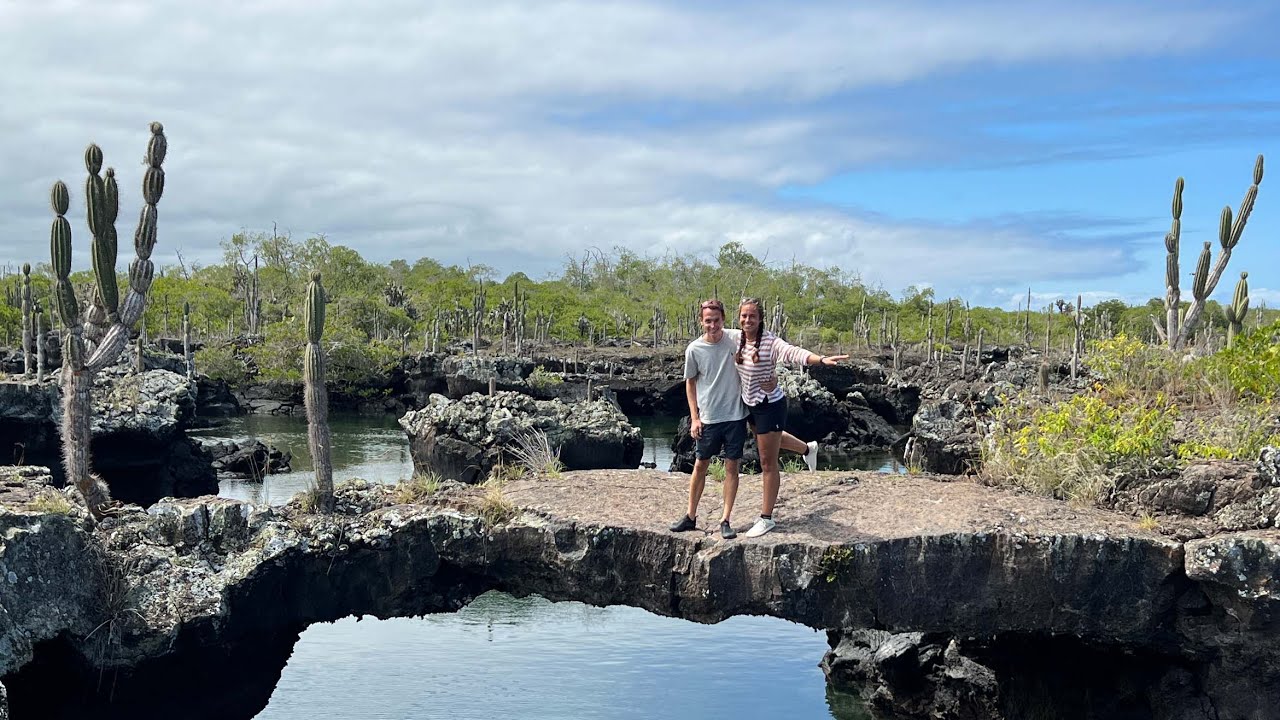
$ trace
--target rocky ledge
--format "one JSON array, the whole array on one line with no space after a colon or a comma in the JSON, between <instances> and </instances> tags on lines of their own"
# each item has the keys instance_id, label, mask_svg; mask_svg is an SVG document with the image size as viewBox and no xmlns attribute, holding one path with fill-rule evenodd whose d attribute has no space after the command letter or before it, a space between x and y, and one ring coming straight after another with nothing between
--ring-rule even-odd
<instances>
[{"instance_id":1,"label":"rocky ledge","mask_svg":"<svg viewBox=\"0 0 1280 720\"><path fill-rule=\"evenodd\" d=\"M631 425L618 408L606 400L584 401L568 404L558 400L540 401L517 392L500 391L492 395L472 394L454 402L441 395L433 395L424 409L407 412L399 421L409 438L415 473L430 473L467 482L482 482L497 465L517 462L512 450L530 442L538 443L540 432L552 449L559 448L559 458L566 469L637 468L643 452L643 439L639 429Z\"/></svg>"},{"instance_id":2,"label":"rocky ledge","mask_svg":"<svg viewBox=\"0 0 1280 720\"><path fill-rule=\"evenodd\" d=\"M786 475L777 531L758 539L723 542L712 531L720 511L714 498L705 499L698 532L671 534L664 522L683 507L683 478L649 471L599 471L509 482L499 492L451 482L407 505L409 488L357 483L341 486L334 515L307 514L297 503L275 509L215 498L167 501L94 524L79 509L50 510L48 488L31 488L17 477L0 485L0 670L14 708L53 718L52 700L76 705L61 716L125 717L180 701L186 717L250 717L264 705L300 631L310 624L363 613L383 617L452 611L487 589L602 605L623 604L705 623L743 614L769 615L833 631L833 644L848 627L929 635L853 649L878 659L880 674L933 657L935 675L961 670L998 693L975 718L1017 717L1017 666L1007 679L975 668L947 639L981 644L993 658L1017 657L1011 648L1039 647L1037 670L1052 674L1092 653L1125 664L1138 657L1146 675L1126 701L1147 718L1264 718L1280 690L1280 652L1275 644L1280 535L1275 529L1230 533L1183 543L1138 528L1131 518L966 483L853 472ZM739 500L745 526L760 496L748 481ZM945 687L967 693L963 678Z\"/></svg>"},{"instance_id":3,"label":"rocky ledge","mask_svg":"<svg viewBox=\"0 0 1280 720\"><path fill-rule=\"evenodd\" d=\"M94 471L105 479L116 499L146 505L164 496L195 496L217 491L217 480L210 458L185 432L194 415L195 399L186 377L163 369L134 373L124 360L94 376L91 455ZM0 459L17 464L50 466L57 481L62 484L60 425L62 417L61 388L54 377L42 383L26 380L0 383Z\"/></svg>"}]
</instances>

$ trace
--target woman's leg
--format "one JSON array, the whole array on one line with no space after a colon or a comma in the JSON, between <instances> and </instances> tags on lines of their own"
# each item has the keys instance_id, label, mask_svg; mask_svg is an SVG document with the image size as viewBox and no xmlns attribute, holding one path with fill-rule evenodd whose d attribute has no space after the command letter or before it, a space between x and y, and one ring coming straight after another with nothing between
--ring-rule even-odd
<instances>
[{"instance_id":1,"label":"woman's leg","mask_svg":"<svg viewBox=\"0 0 1280 720\"><path fill-rule=\"evenodd\" d=\"M809 449L807 443L785 431L781 433L781 449L792 451L803 455L807 453Z\"/></svg>"},{"instance_id":2,"label":"woman's leg","mask_svg":"<svg viewBox=\"0 0 1280 720\"><path fill-rule=\"evenodd\" d=\"M771 516L778 497L780 480L779 467L779 449L784 432L770 432L756 435L762 473L763 494L762 515Z\"/></svg>"}]
</instances>

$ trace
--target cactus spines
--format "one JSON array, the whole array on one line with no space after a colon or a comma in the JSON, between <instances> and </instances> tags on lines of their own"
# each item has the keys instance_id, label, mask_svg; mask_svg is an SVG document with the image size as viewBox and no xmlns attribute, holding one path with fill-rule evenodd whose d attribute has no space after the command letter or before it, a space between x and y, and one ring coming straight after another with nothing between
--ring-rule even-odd
<instances>
[{"instance_id":1,"label":"cactus spines","mask_svg":"<svg viewBox=\"0 0 1280 720\"><path fill-rule=\"evenodd\" d=\"M95 372L117 360L128 339L129 331L142 315L153 272L149 257L155 242L156 203L163 185L162 173L153 193L143 192L146 199L134 239L138 256L130 265L128 294L120 305L115 270L117 239L114 224L118 214L118 189L113 169L107 168L105 180L100 175L104 159L100 148L92 143L85 151L87 221L93 235L92 264L97 283L92 295L93 302L82 326L76 296L69 280L71 261L71 229L65 215L70 203L67 186L59 180L50 193L55 216L51 230L51 257L56 279L55 298L67 332L64 339L62 379L64 412L62 430L63 458L68 478L76 484L92 514L101 518L110 499L105 484L91 472L89 453L90 433L90 390ZM159 171L159 161L163 160L165 143L158 123L154 123L148 153L148 174Z\"/></svg>"},{"instance_id":2,"label":"cactus spines","mask_svg":"<svg viewBox=\"0 0 1280 720\"><path fill-rule=\"evenodd\" d=\"M143 186L144 201L150 204L154 204L159 201L164 189L164 174L162 168L156 167L148 167L144 173Z\"/></svg>"},{"instance_id":3,"label":"cactus spines","mask_svg":"<svg viewBox=\"0 0 1280 720\"><path fill-rule=\"evenodd\" d=\"M308 423L308 441L315 471L319 506L322 512L330 512L333 507L333 491L330 432L327 415L327 390L325 384L325 358L320 342L324 328L324 291L319 272L313 272L306 293L307 302L304 308L304 319L308 341L305 349L304 370L304 402Z\"/></svg>"},{"instance_id":4,"label":"cactus spines","mask_svg":"<svg viewBox=\"0 0 1280 720\"><path fill-rule=\"evenodd\" d=\"M1232 238L1232 212L1230 206L1224 206L1220 216L1219 239L1220 245L1225 249L1234 249L1235 243Z\"/></svg>"},{"instance_id":5,"label":"cactus spines","mask_svg":"<svg viewBox=\"0 0 1280 720\"><path fill-rule=\"evenodd\" d=\"M1220 215L1219 232L1220 253L1210 269L1206 268L1210 252L1208 242L1198 261L1195 278L1195 297L1181 322L1177 317L1177 288L1169 287L1166 296L1167 319L1165 337L1171 349L1182 349L1190 338L1203 311L1207 300L1213 293L1228 264L1232 251L1239 241L1254 205L1263 173L1263 157L1259 155L1254 166L1253 181L1234 216L1229 206L1225 207ZM1175 198L1174 211L1180 210L1180 198ZM1180 195L1181 182L1175 188L1175 195ZM1170 236L1166 236L1166 248L1170 246Z\"/></svg>"},{"instance_id":6,"label":"cactus spines","mask_svg":"<svg viewBox=\"0 0 1280 720\"><path fill-rule=\"evenodd\" d=\"M195 380L194 359L191 342L190 302L184 301L183 308L182 326L183 334L183 350L186 367L186 374L188 379L191 383L192 390L195 391L194 378Z\"/></svg>"},{"instance_id":7,"label":"cactus spines","mask_svg":"<svg viewBox=\"0 0 1280 720\"><path fill-rule=\"evenodd\" d=\"M151 122L149 129L152 135L149 141L144 161L149 167L160 167L165 159L167 152L167 140L164 134L163 125L159 122Z\"/></svg>"},{"instance_id":8,"label":"cactus spines","mask_svg":"<svg viewBox=\"0 0 1280 720\"><path fill-rule=\"evenodd\" d=\"M1171 210L1172 214L1171 230L1165 235L1165 244L1167 252L1166 265L1166 293L1165 298L1166 320L1166 337L1173 338L1177 333L1178 311L1181 302L1179 268L1180 222L1183 206L1182 196L1185 185L1184 179L1180 177L1176 179Z\"/></svg>"},{"instance_id":9,"label":"cactus spines","mask_svg":"<svg viewBox=\"0 0 1280 720\"><path fill-rule=\"evenodd\" d=\"M104 189L104 209L105 215L104 219L107 224L113 226L118 217L119 197L118 185L115 176L114 168L108 167L105 172Z\"/></svg>"},{"instance_id":10,"label":"cactus spines","mask_svg":"<svg viewBox=\"0 0 1280 720\"><path fill-rule=\"evenodd\" d=\"M1176 221L1180 221L1183 206L1182 195L1185 185L1185 181L1183 177L1178 177L1175 183L1175 187L1171 210L1172 210L1172 218ZM1167 248L1172 251L1176 248Z\"/></svg>"},{"instance_id":11,"label":"cactus spines","mask_svg":"<svg viewBox=\"0 0 1280 720\"><path fill-rule=\"evenodd\" d=\"M1243 271L1236 286L1231 304L1224 307L1224 314L1228 324L1227 333L1227 347L1232 346L1235 338L1242 330L1242 324L1248 312L1249 306L1248 288L1247 279L1248 273Z\"/></svg>"},{"instance_id":12,"label":"cactus spines","mask_svg":"<svg viewBox=\"0 0 1280 720\"><path fill-rule=\"evenodd\" d=\"M1211 243L1205 242L1203 246L1202 251L1198 259L1197 264L1193 277L1193 296L1198 302L1207 299L1206 286L1209 274L1211 254Z\"/></svg>"},{"instance_id":13,"label":"cactus spines","mask_svg":"<svg viewBox=\"0 0 1280 720\"><path fill-rule=\"evenodd\" d=\"M35 367L35 360L33 353L33 312L30 272L30 263L24 263L22 267L21 311L22 319L22 345L24 357L24 375L31 375Z\"/></svg>"},{"instance_id":14,"label":"cactus spines","mask_svg":"<svg viewBox=\"0 0 1280 720\"><path fill-rule=\"evenodd\" d=\"M70 224L64 215L69 207L69 192L66 184L59 180L54 185L51 192L51 204L56 215L52 223L50 237L51 259L55 277L55 297L60 317L67 328L79 327L79 308L69 277L71 266L71 251L72 233Z\"/></svg>"},{"instance_id":15,"label":"cactus spines","mask_svg":"<svg viewBox=\"0 0 1280 720\"><path fill-rule=\"evenodd\" d=\"M68 187L60 180L53 185L51 192L51 205L56 216L64 216L69 209L70 200Z\"/></svg>"},{"instance_id":16,"label":"cactus spines","mask_svg":"<svg viewBox=\"0 0 1280 720\"><path fill-rule=\"evenodd\" d=\"M316 344L320 341L325 321L325 304L324 291L321 281L321 276L319 272L313 272L306 293L306 303L304 307L304 321L308 342Z\"/></svg>"}]
</instances>

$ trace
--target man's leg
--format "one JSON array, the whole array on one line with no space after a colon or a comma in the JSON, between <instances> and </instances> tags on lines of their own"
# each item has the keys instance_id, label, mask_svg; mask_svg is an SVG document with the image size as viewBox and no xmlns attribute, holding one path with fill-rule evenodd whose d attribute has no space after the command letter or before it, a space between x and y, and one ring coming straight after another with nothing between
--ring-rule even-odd
<instances>
[{"instance_id":1,"label":"man's leg","mask_svg":"<svg viewBox=\"0 0 1280 720\"><path fill-rule=\"evenodd\" d=\"M729 522L736 498L739 485L740 459L726 459L724 463L726 472L723 487L724 508L722 514L721 522Z\"/></svg>"},{"instance_id":2,"label":"man's leg","mask_svg":"<svg viewBox=\"0 0 1280 720\"><path fill-rule=\"evenodd\" d=\"M711 459L696 458L692 474L689 483L687 517L696 521L698 508L705 486L705 480Z\"/></svg>"}]
</instances>

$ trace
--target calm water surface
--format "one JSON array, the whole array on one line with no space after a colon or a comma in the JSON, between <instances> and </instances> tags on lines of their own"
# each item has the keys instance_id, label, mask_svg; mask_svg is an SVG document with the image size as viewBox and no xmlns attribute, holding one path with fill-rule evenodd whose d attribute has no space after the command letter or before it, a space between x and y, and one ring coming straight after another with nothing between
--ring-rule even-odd
<instances>
[{"instance_id":1,"label":"calm water surface","mask_svg":"<svg viewBox=\"0 0 1280 720\"><path fill-rule=\"evenodd\" d=\"M267 444L292 453L292 472L268 476L261 482L237 479L221 479L219 495L257 503L284 504L295 494L307 489L314 478L308 447L305 417L298 416L246 415L232 418L219 427L190 431L191 435L204 438L246 440L256 437ZM413 468L407 438L395 417L334 413L330 418L333 448L332 458L335 482L357 477L370 481L394 483L412 476ZM677 432L678 418L662 417L638 417L630 421L642 430L644 438L643 461L656 463L657 469L664 470L670 466L672 455L670 444ZM904 468L888 453L853 455L824 449L820 455L820 469L854 469L905 472ZM798 462L799 455L783 453L783 462Z\"/></svg>"},{"instance_id":2,"label":"calm water surface","mask_svg":"<svg viewBox=\"0 0 1280 720\"><path fill-rule=\"evenodd\" d=\"M303 633L260 720L311 720L315 718L365 718L381 720L427 718L613 719L814 718L850 720L870 718L851 697L829 695L817 663L827 648L825 634L773 618L737 617L709 627L624 607L597 608L574 602L554 603L535 597L521 599L490 592L456 614L384 620L351 618L310 627Z\"/></svg>"},{"instance_id":3,"label":"calm water surface","mask_svg":"<svg viewBox=\"0 0 1280 720\"><path fill-rule=\"evenodd\" d=\"M670 718L674 720L713 718L809 718L859 720L870 717L854 698L829 693L817 664L827 649L826 634L774 618L736 617L716 625L701 625L625 607L600 608L489 592L456 614L383 620L351 618L310 627L302 635L267 707L256 717L265 720L467 718ZM212 438L257 439L293 454L293 473L268 476L264 482L222 480L219 494L252 502L282 504L313 481L304 417L246 416L193 434ZM331 419L335 481L355 477L390 483L413 475L407 439L395 418L336 414ZM675 421L643 419L638 423L645 435L645 459L667 468ZM885 457L856 458L844 467L893 468Z\"/></svg>"},{"instance_id":4,"label":"calm water surface","mask_svg":"<svg viewBox=\"0 0 1280 720\"><path fill-rule=\"evenodd\" d=\"M219 479L219 495L256 503L284 504L295 494L307 489L315 480L308 447L306 417L259 415L247 415L233 418L220 427L191 431L191 435L206 438L244 440L256 438L267 444L292 453L292 472L267 476L262 482L236 479ZM334 413L330 418L334 480L338 482L356 477L367 480L392 484L412 476L413 467L406 435L394 416Z\"/></svg>"}]
</instances>

